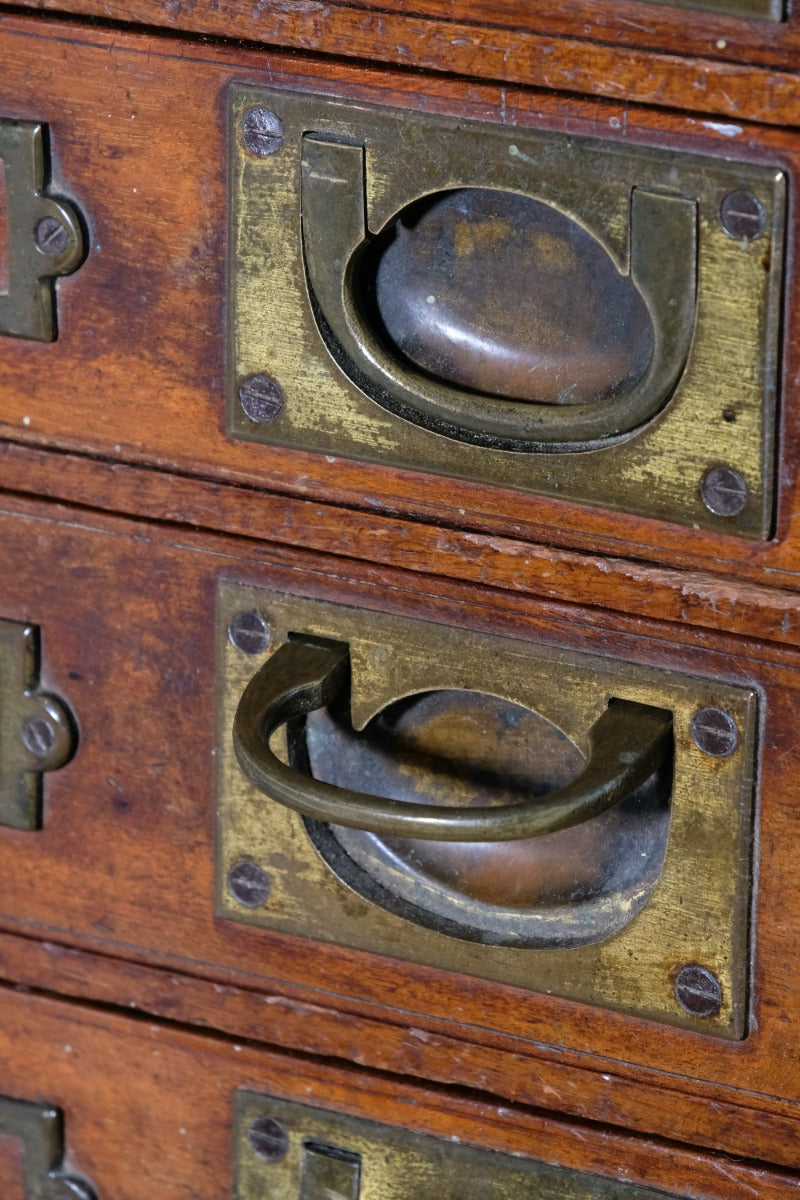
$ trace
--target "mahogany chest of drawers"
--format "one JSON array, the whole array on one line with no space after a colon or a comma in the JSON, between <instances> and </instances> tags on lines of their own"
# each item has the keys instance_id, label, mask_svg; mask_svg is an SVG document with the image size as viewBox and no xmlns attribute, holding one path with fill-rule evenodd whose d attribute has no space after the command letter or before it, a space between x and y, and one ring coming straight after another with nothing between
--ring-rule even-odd
<instances>
[{"instance_id":1,"label":"mahogany chest of drawers","mask_svg":"<svg viewBox=\"0 0 800 1200\"><path fill-rule=\"evenodd\" d=\"M799 165L798 22L776 2L698 7L578 0L538 13L519 0L250 4L41 2L0 8L0 1123L0 1190L5 1197L425 1200L429 1196L779 1198L800 1191L800 911L795 880L800 535L794 194Z\"/></svg>"}]
</instances>

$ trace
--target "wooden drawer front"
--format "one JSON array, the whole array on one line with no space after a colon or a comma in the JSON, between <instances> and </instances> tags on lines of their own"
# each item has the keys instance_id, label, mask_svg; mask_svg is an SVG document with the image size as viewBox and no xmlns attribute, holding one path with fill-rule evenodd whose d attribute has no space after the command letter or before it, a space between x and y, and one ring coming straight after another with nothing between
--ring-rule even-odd
<instances>
[{"instance_id":1,"label":"wooden drawer front","mask_svg":"<svg viewBox=\"0 0 800 1200\"><path fill-rule=\"evenodd\" d=\"M269 104L232 85L248 81L260 58L200 48L190 59L173 43L64 31L55 40L62 65L48 92L34 84L43 49L38 27L6 20L1 33L5 69L0 114L48 126L55 193L68 194L88 224L87 259L74 275L57 283L59 340L46 347L11 338L4 340L0 377L4 398L2 432L10 438L357 504L528 533L600 546L605 538L658 550L659 558L794 568L791 480L778 469L784 492L773 504L776 373L782 261L782 193L795 168L788 137L773 130L735 138L718 122L698 123L644 113L619 138L614 120L577 101L571 109L531 94L516 98L516 141L496 121L495 95L432 79L425 94L409 95L399 77L310 65L311 79L275 62ZM401 131L409 106L419 115L408 126L419 143L438 128L446 145L464 139L464 162L484 136L515 171L495 170L490 189L523 195L577 229L586 222L609 271L625 282L633 226L649 231L654 222L627 216L644 205L683 205L697 216L699 294L687 362L672 401L628 436L612 422L609 447L593 433L540 453L536 439L486 445L444 431L446 423L422 429L369 397L337 367L308 311L298 316L286 288L302 289L302 258L286 224L293 196L279 198L270 180L278 162L295 163L298 101L315 103L336 84L343 104L313 116L324 143L333 119L345 148L380 119ZM604 146L626 179L610 210L590 221L568 190ZM286 128L285 147L263 160L242 148L242 118L271 105ZM726 232L720 205L752 192L758 238ZM563 196L529 172L526 158L548 159L566 133ZM479 177L449 166L428 189L478 188ZM285 398L285 412L263 426L266 376ZM795 417L789 390L782 452L791 456ZM273 195L260 226L253 225L257 196ZM794 378L791 340L784 352L786 380ZM671 346L658 318L655 339ZM236 190L247 176L249 201ZM226 325L226 271L231 281Z\"/></svg>"},{"instance_id":2,"label":"wooden drawer front","mask_svg":"<svg viewBox=\"0 0 800 1200\"><path fill-rule=\"evenodd\" d=\"M531 1195L530 1184L559 1200L663 1200L663 1196L727 1200L755 1191L766 1200L795 1196L798 1177L649 1140L644 1142L598 1128L581 1128L484 1099L429 1093L413 1083L350 1071L310 1059L286 1056L153 1023L2 989L0 996L0 1084L11 1101L42 1104L59 1113L73 1190L22 1192L20 1179L8 1174L8 1195L34 1196L135 1200L150 1194L168 1200L216 1200L256 1196L295 1200L328 1196L318 1176L330 1149L338 1150L339 1185L348 1162L345 1137L361 1159L356 1200L387 1196L395 1200L420 1200L425 1195L462 1195L463 1173L455 1190L447 1163L460 1155L473 1181L481 1170L482 1196ZM509 1191L508 1170L527 1190ZM301 1158L313 1160L300 1175Z\"/></svg>"},{"instance_id":3,"label":"wooden drawer front","mask_svg":"<svg viewBox=\"0 0 800 1200\"><path fill-rule=\"evenodd\" d=\"M96 516L6 499L0 529L0 555L15 567L0 578L0 613L5 621L34 623L41 635L40 688L70 708L79 739L72 761L45 774L42 829L0 829L0 911L5 930L242 985L250 992L286 989L325 1011L347 1012L356 1020L446 1034L467 1046L465 1064L448 1053L426 1071L473 1085L486 1068L470 1056L484 1045L501 1045L514 1056L592 1062L597 1073L588 1104L609 1110L599 1077L611 1071L657 1081L665 1070L704 1105L731 1096L754 1113L771 1108L770 1095L783 1095L789 1108L799 1100L796 1072L787 1071L787 1034L800 1020L792 970L799 935L793 884L794 772L791 767L798 679L793 655L685 629L682 642L666 642L666 626L524 600L510 604L496 593L454 586L439 594L398 573L272 547ZM220 581L240 589L251 608L253 589L266 587L305 613L307 599L327 600L389 624L402 616L442 625L442 646L464 629L464 646L479 632L550 658L593 663L600 648L607 672L632 662L651 688L665 670L673 688L720 683L730 696L756 696L760 725L755 802L750 972L740 934L737 944L742 1041L698 1017L682 1030L634 1015L654 1011L646 993L651 986L682 1021L670 983L681 947L659 965L650 945L631 945L628 1012L614 1010L603 990L613 968L602 952L592 958L596 995L553 983L558 950L547 950L550 982L537 988L537 978L481 977L480 945L464 950L449 970L427 950L421 962L399 962L384 939L380 954L337 944L337 933L324 931L324 909L319 940L298 936L282 917L274 930L241 923L229 895L218 912L215 882L217 765L228 753L224 730L218 740L214 688ZM355 1051L345 1024L336 1035L337 1054L381 1054L371 1037ZM703 766L687 742L683 785L689 801ZM407 1069L420 1052L413 1038L398 1045L393 1069ZM237 1008L250 1036L276 1036ZM235 668L245 680L260 659L242 652ZM708 948L695 928L692 960L702 966ZM651 984L640 973L637 953L648 958ZM246 849L262 859L261 833ZM747 838L741 846L745 886L748 878ZM723 774L737 757L714 760ZM651 1109L657 1129L668 1117ZM571 1112L568 1092L558 1093Z\"/></svg>"}]
</instances>

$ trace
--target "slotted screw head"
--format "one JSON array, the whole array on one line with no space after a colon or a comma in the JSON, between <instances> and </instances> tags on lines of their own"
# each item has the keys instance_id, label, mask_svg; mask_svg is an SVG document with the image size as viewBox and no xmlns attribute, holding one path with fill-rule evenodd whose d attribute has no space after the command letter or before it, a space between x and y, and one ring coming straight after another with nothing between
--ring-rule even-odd
<instances>
[{"instance_id":1,"label":"slotted screw head","mask_svg":"<svg viewBox=\"0 0 800 1200\"><path fill-rule=\"evenodd\" d=\"M241 611L234 615L228 626L228 636L231 643L235 648L245 653L253 655L262 653L268 648L271 638L269 627L263 616L257 610Z\"/></svg>"},{"instance_id":2,"label":"slotted screw head","mask_svg":"<svg viewBox=\"0 0 800 1200\"><path fill-rule=\"evenodd\" d=\"M245 111L242 121L242 140L246 149L256 157L265 158L275 154L281 149L284 138L283 123L275 112L260 106L254 106Z\"/></svg>"},{"instance_id":3,"label":"slotted screw head","mask_svg":"<svg viewBox=\"0 0 800 1200\"><path fill-rule=\"evenodd\" d=\"M69 233L61 220L53 216L46 216L39 221L35 228L35 242L38 249L44 253L52 255L61 254L67 249L69 242Z\"/></svg>"},{"instance_id":4,"label":"slotted screw head","mask_svg":"<svg viewBox=\"0 0 800 1200\"><path fill-rule=\"evenodd\" d=\"M739 472L729 466L718 466L707 471L701 482L701 497L706 508L715 515L726 517L732 517L741 513L747 504L748 496L747 484Z\"/></svg>"},{"instance_id":5,"label":"slotted screw head","mask_svg":"<svg viewBox=\"0 0 800 1200\"><path fill-rule=\"evenodd\" d=\"M260 424L268 424L274 421L281 413L284 403L284 395L281 387L273 378L265 374L254 374L243 381L238 388L239 400L242 410L249 419Z\"/></svg>"},{"instance_id":6,"label":"slotted screw head","mask_svg":"<svg viewBox=\"0 0 800 1200\"><path fill-rule=\"evenodd\" d=\"M286 1156L289 1146L289 1140L285 1128L276 1120L266 1116L254 1118L248 1128L247 1135L249 1143L256 1154L265 1161L272 1163L278 1162Z\"/></svg>"},{"instance_id":7,"label":"slotted screw head","mask_svg":"<svg viewBox=\"0 0 800 1200\"><path fill-rule=\"evenodd\" d=\"M739 730L734 718L724 710L710 706L701 708L693 716L690 725L690 733L695 744L700 751L712 757L723 758L731 756L739 746Z\"/></svg>"},{"instance_id":8,"label":"slotted screw head","mask_svg":"<svg viewBox=\"0 0 800 1200\"><path fill-rule=\"evenodd\" d=\"M717 1015L721 1007L721 986L717 977L707 968L698 964L688 964L679 971L675 980L675 997L683 1009L694 1016L704 1018Z\"/></svg>"},{"instance_id":9,"label":"slotted screw head","mask_svg":"<svg viewBox=\"0 0 800 1200\"><path fill-rule=\"evenodd\" d=\"M28 751L40 758L46 757L52 750L56 740L56 731L50 721L42 717L35 716L29 718L24 722L21 733L23 742Z\"/></svg>"},{"instance_id":10,"label":"slotted screw head","mask_svg":"<svg viewBox=\"0 0 800 1200\"><path fill-rule=\"evenodd\" d=\"M270 879L266 872L256 863L250 860L244 860L232 865L227 877L227 887L230 894L238 903L247 908L254 908L261 907L268 899L270 892Z\"/></svg>"},{"instance_id":11,"label":"slotted screw head","mask_svg":"<svg viewBox=\"0 0 800 1200\"><path fill-rule=\"evenodd\" d=\"M720 220L726 233L737 240L752 241L762 233L766 225L767 213L761 201L751 192L745 189L738 189L727 194L722 201L720 208Z\"/></svg>"}]
</instances>

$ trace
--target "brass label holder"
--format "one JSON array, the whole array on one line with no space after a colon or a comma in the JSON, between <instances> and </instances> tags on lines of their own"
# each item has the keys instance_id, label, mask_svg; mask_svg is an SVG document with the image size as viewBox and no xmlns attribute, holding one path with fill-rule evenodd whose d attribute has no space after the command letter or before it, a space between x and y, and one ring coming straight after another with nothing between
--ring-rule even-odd
<instances>
[{"instance_id":1,"label":"brass label holder","mask_svg":"<svg viewBox=\"0 0 800 1200\"><path fill-rule=\"evenodd\" d=\"M28 624L0 619L0 825L18 829L37 830L42 824L42 773L62 767L73 754L77 740L73 719L64 701L39 689L40 638L38 628Z\"/></svg>"},{"instance_id":2,"label":"brass label holder","mask_svg":"<svg viewBox=\"0 0 800 1200\"><path fill-rule=\"evenodd\" d=\"M83 259L84 239L77 209L70 201L48 194L47 187L49 169L46 126L40 122L0 118L0 185L4 194L8 253L7 288L0 288L0 334L44 342L54 341L57 331L54 279L75 272Z\"/></svg>"},{"instance_id":3,"label":"brass label holder","mask_svg":"<svg viewBox=\"0 0 800 1200\"><path fill-rule=\"evenodd\" d=\"M225 581L219 586L217 609L217 823L216 912L225 919L342 945L619 1010L727 1038L742 1038L746 1029L751 816L756 730L756 694L752 689L532 643L294 597ZM241 695L257 668L291 638L304 635L348 643L352 673L351 712L355 730L398 698L441 689L488 693L541 714L584 751L586 732L613 697L672 711L674 734L674 759L668 839L657 883L636 916L607 939L563 948L476 944L421 925L358 894L329 867L312 841L302 817L261 794L242 774L234 754L230 731ZM735 734L731 752L716 757L700 750L692 731L697 714L710 709L726 713ZM269 882L264 895L247 904L230 889L231 872L241 863L254 864L257 876ZM710 975L718 988L716 1005L703 1012L679 1000L679 983L703 988ZM229 632L244 613L268 633L247 652L235 645ZM685 975L687 965L701 968Z\"/></svg>"},{"instance_id":4,"label":"brass label holder","mask_svg":"<svg viewBox=\"0 0 800 1200\"><path fill-rule=\"evenodd\" d=\"M527 1200L536 1195L556 1200L666 1200L666 1193L572 1169L549 1165L533 1159L472 1146L458 1139L448 1140L242 1089L235 1094L234 1107L235 1196L240 1200L461 1200L466 1194L486 1200Z\"/></svg>"},{"instance_id":5,"label":"brass label holder","mask_svg":"<svg viewBox=\"0 0 800 1200\"><path fill-rule=\"evenodd\" d=\"M377 462L560 497L752 538L770 537L773 518L774 439L786 192L785 174L770 167L614 142L457 120L246 85L233 85L229 100L229 290L228 431L232 437ZM655 325L650 377L605 404L540 403L533 396L511 401L434 378L385 348L352 284L363 238L371 244L420 198L461 190L482 189L531 201L592 240L621 278L635 281Z\"/></svg>"}]
</instances>

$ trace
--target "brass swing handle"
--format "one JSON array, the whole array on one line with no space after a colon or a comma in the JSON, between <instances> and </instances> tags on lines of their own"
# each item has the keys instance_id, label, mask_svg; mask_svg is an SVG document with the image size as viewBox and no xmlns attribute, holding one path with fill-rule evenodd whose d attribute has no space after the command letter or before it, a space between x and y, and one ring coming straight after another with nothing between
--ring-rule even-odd
<instances>
[{"instance_id":1,"label":"brass swing handle","mask_svg":"<svg viewBox=\"0 0 800 1200\"><path fill-rule=\"evenodd\" d=\"M280 726L328 704L349 687L349 651L346 644L298 637L282 645L251 679L240 700L233 724L233 745L244 775L266 796L308 817L381 835L459 842L510 841L551 833L586 821L616 804L645 782L670 755L672 744L672 713L631 701L613 700L589 732L590 752L588 763L578 778L545 798L505 807L446 808L363 795L310 778L281 762L269 748L270 737Z\"/></svg>"},{"instance_id":2,"label":"brass swing handle","mask_svg":"<svg viewBox=\"0 0 800 1200\"><path fill-rule=\"evenodd\" d=\"M502 449L564 451L591 448L633 431L659 412L673 394L688 357L696 314L698 213L695 200L636 187L631 192L629 226L629 276L647 305L653 325L655 349L643 377L601 404L585 403L563 406L532 400L517 401L470 391L424 375L386 350L365 318L353 292L358 254L370 241L365 197L366 159L364 147L306 133L302 153L302 233L305 264L320 328L341 368L377 402L412 421L449 436Z\"/></svg>"}]
</instances>

